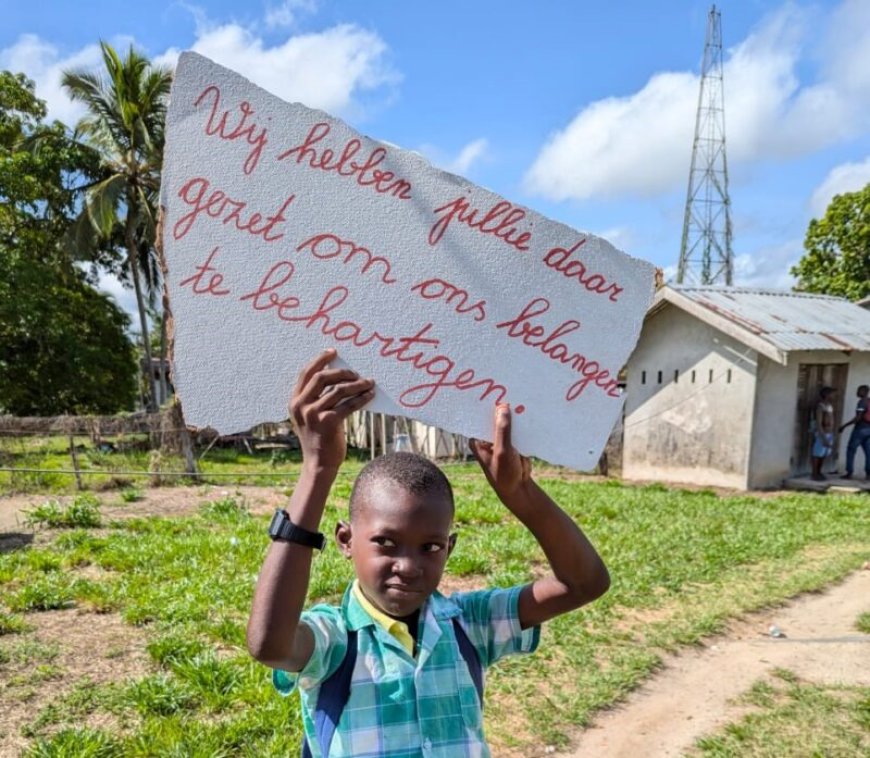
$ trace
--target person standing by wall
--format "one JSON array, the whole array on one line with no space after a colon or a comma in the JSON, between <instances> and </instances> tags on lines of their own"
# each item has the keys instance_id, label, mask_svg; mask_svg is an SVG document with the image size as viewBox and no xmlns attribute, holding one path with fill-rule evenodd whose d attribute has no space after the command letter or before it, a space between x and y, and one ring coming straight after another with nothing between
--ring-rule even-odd
<instances>
[{"instance_id":1,"label":"person standing by wall","mask_svg":"<svg viewBox=\"0 0 870 758\"><path fill-rule=\"evenodd\" d=\"M866 385L860 385L857 390L858 399L854 417L840 426L839 430L841 434L848 426L853 426L847 445L846 458L846 472L842 478L847 479L853 478L856 453L859 447L863 450L865 475L870 481L870 399L868 395L870 388Z\"/></svg>"},{"instance_id":2,"label":"person standing by wall","mask_svg":"<svg viewBox=\"0 0 870 758\"><path fill-rule=\"evenodd\" d=\"M821 388L819 395L819 400L815 407L812 422L813 435L812 458L812 471L811 478L816 481L822 481L826 479L821 470L824 459L832 453L834 438L834 419L833 402L834 388L826 386Z\"/></svg>"}]
</instances>

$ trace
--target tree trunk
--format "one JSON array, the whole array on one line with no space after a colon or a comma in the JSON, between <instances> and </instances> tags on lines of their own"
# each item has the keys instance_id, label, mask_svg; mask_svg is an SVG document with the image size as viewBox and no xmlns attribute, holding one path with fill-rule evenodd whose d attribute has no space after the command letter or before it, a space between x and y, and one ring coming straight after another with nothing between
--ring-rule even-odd
<instances>
[{"instance_id":1,"label":"tree trunk","mask_svg":"<svg viewBox=\"0 0 870 758\"><path fill-rule=\"evenodd\" d=\"M140 321L140 325L145 359L145 371L149 395L146 405L146 410L151 413L156 412L157 408L156 399L156 387L153 374L152 359L147 321L147 315L139 276L138 251L135 235L136 218L138 213L138 205L133 196L128 195L127 202L127 214L125 226L125 237L131 274L133 281Z\"/></svg>"},{"instance_id":2,"label":"tree trunk","mask_svg":"<svg viewBox=\"0 0 870 758\"><path fill-rule=\"evenodd\" d=\"M167 313L164 307L161 323L160 346L160 404L163 405L168 398L167 361L167 328L166 324L167 318Z\"/></svg>"}]
</instances>

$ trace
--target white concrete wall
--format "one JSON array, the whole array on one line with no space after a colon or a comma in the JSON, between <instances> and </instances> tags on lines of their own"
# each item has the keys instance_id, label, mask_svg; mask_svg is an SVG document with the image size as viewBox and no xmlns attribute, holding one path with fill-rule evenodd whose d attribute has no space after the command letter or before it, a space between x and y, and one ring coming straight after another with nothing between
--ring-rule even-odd
<instances>
[{"instance_id":1,"label":"white concrete wall","mask_svg":"<svg viewBox=\"0 0 870 758\"><path fill-rule=\"evenodd\" d=\"M797 399L798 361L792 360L786 367L760 355L758 365L757 382L752 444L750 456L748 487L761 489L781 486L783 482L791 473Z\"/></svg>"},{"instance_id":2,"label":"white concrete wall","mask_svg":"<svg viewBox=\"0 0 870 758\"><path fill-rule=\"evenodd\" d=\"M638 345L628 363L623 476L627 478L743 488L748 484L749 443L755 404L756 352L669 304L646 320Z\"/></svg>"}]
</instances>

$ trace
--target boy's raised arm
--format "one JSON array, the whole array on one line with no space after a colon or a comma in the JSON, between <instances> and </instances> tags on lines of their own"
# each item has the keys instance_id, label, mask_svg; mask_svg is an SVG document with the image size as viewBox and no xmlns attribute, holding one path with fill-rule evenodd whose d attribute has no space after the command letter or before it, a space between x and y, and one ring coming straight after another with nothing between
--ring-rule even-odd
<instances>
[{"instance_id":1,"label":"boy's raised arm","mask_svg":"<svg viewBox=\"0 0 870 758\"><path fill-rule=\"evenodd\" d=\"M347 453L343 423L351 413L364 407L374 396L374 382L346 369L329 369L328 365L337 355L333 349L321 354L302 370L294 388L290 406L291 418L302 449L303 460L301 473L286 509L292 523L313 532L318 531L329 492ZM299 621L308 588L313 548L277 539L270 547L259 574L247 629L247 646L252 656L269 667L298 672L304 667L313 652L314 640L311 630Z\"/></svg>"},{"instance_id":2,"label":"boy's raised arm","mask_svg":"<svg viewBox=\"0 0 870 758\"><path fill-rule=\"evenodd\" d=\"M606 566L595 549L577 525L532 479L530 461L516 452L511 443L511 413L508 405L500 403L495 412L493 443L473 441L472 450L490 484L504 505L531 531L542 548L550 564L552 575L537 580L523 589L519 599L519 617L522 628L535 626L598 598L608 590L610 581Z\"/></svg>"}]
</instances>

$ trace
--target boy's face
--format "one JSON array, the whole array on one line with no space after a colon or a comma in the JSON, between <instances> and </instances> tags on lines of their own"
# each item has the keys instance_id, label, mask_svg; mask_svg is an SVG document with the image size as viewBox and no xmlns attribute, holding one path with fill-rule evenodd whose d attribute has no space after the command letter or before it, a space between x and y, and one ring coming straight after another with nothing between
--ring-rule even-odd
<instances>
[{"instance_id":1,"label":"boy's face","mask_svg":"<svg viewBox=\"0 0 870 758\"><path fill-rule=\"evenodd\" d=\"M341 523L336 530L336 539L342 552L353 560L356 575L365 596L379 609L394 618L406 617L417 611L438 586L448 557L455 543L455 535L450 534L453 512L450 501L437 493L412 494L391 480L375 481L358 497L352 524Z\"/></svg>"}]
</instances>

